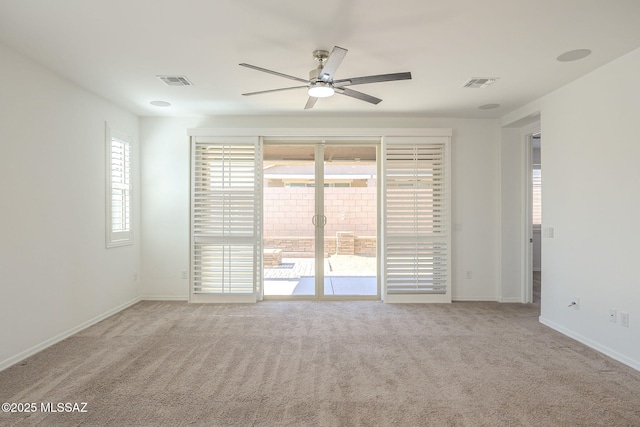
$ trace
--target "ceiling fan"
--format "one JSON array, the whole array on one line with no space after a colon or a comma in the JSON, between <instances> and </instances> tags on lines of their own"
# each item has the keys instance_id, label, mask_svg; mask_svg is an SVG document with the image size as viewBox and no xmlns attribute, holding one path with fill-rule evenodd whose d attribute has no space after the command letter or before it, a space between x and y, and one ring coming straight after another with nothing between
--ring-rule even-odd
<instances>
[{"instance_id":1,"label":"ceiling fan","mask_svg":"<svg viewBox=\"0 0 640 427\"><path fill-rule=\"evenodd\" d=\"M311 109L319 98L328 97L336 93L374 104L381 103L381 99L347 88L346 86L390 81L411 79L411 72L405 72L367 76L334 80L335 73L349 50L335 46L330 54L325 50L314 50L313 55L314 59L319 62L318 67L310 71L308 80L244 63L238 65L304 83L304 85L246 93L241 95L248 96L296 89L307 88L309 97L304 109Z\"/></svg>"}]
</instances>

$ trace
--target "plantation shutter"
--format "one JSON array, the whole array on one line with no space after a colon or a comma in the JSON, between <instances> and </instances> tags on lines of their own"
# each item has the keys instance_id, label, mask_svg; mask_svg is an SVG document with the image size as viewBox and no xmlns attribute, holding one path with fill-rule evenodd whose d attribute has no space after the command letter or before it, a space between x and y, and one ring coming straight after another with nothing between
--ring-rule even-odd
<instances>
[{"instance_id":1,"label":"plantation shutter","mask_svg":"<svg viewBox=\"0 0 640 427\"><path fill-rule=\"evenodd\" d=\"M192 222L191 273L191 302L255 302L259 296L262 270L261 243L261 172L259 168L261 159L259 139L234 137L220 138L194 137L192 144L192 187L191 200Z\"/></svg>"},{"instance_id":2,"label":"plantation shutter","mask_svg":"<svg viewBox=\"0 0 640 427\"><path fill-rule=\"evenodd\" d=\"M107 221L106 228L106 247L112 247L131 244L133 240L132 230L131 203L132 188L131 175L131 144L129 136L110 128L106 123L106 176L107 182L106 217Z\"/></svg>"},{"instance_id":3,"label":"plantation shutter","mask_svg":"<svg viewBox=\"0 0 640 427\"><path fill-rule=\"evenodd\" d=\"M533 224L540 226L542 223L542 201L541 199L542 185L541 168L539 164L533 166L532 175L532 190L533 194L532 199L532 216Z\"/></svg>"},{"instance_id":4,"label":"plantation shutter","mask_svg":"<svg viewBox=\"0 0 640 427\"><path fill-rule=\"evenodd\" d=\"M384 296L386 302L451 302L450 280L451 252L450 235L449 154L449 137L386 137L383 141L383 222Z\"/></svg>"},{"instance_id":5,"label":"plantation shutter","mask_svg":"<svg viewBox=\"0 0 640 427\"><path fill-rule=\"evenodd\" d=\"M130 232L130 143L113 138L111 152L111 180L112 190L111 195L112 205L112 232Z\"/></svg>"}]
</instances>

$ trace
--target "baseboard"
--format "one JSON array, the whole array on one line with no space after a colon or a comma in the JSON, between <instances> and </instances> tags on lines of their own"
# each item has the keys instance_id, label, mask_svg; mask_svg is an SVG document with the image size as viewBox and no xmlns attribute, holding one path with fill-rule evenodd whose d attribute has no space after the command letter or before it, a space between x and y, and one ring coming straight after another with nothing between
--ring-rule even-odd
<instances>
[{"instance_id":1,"label":"baseboard","mask_svg":"<svg viewBox=\"0 0 640 427\"><path fill-rule=\"evenodd\" d=\"M483 302L489 302L512 303L523 303L519 297L502 297L504 298L488 297L477 296L475 297L472 296L456 297L455 296L451 299L454 301L464 302L468 301Z\"/></svg>"},{"instance_id":2,"label":"baseboard","mask_svg":"<svg viewBox=\"0 0 640 427\"><path fill-rule=\"evenodd\" d=\"M184 302L188 301L188 297L186 296L183 297L177 296L155 295L145 295L141 297L141 300L148 301L180 301Z\"/></svg>"},{"instance_id":3,"label":"baseboard","mask_svg":"<svg viewBox=\"0 0 640 427\"><path fill-rule=\"evenodd\" d=\"M453 302L495 302L499 301L495 298L497 297L479 296L453 296L452 299Z\"/></svg>"},{"instance_id":4,"label":"baseboard","mask_svg":"<svg viewBox=\"0 0 640 427\"><path fill-rule=\"evenodd\" d=\"M634 360L619 353L588 338L583 336L540 316L539 321L543 324L597 351L604 354L609 357L635 369L640 371L640 361Z\"/></svg>"},{"instance_id":5,"label":"baseboard","mask_svg":"<svg viewBox=\"0 0 640 427\"><path fill-rule=\"evenodd\" d=\"M4 370L17 363L53 345L89 327L141 301L141 297L137 297L108 311L64 332L42 342L5 360L0 362L0 371Z\"/></svg>"},{"instance_id":6,"label":"baseboard","mask_svg":"<svg viewBox=\"0 0 640 427\"><path fill-rule=\"evenodd\" d=\"M499 301L499 302L504 303L522 303L522 299L521 301L520 297L502 297Z\"/></svg>"}]
</instances>

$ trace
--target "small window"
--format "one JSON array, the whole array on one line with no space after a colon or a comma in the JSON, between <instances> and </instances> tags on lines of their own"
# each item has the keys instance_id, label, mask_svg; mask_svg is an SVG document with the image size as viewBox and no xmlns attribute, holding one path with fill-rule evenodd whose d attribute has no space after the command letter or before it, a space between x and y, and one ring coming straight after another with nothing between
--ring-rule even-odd
<instances>
[{"instance_id":1,"label":"small window","mask_svg":"<svg viewBox=\"0 0 640 427\"><path fill-rule=\"evenodd\" d=\"M534 226L541 226L542 222L542 202L541 198L542 194L542 177L540 165L534 165L532 173L533 194L532 207L532 217Z\"/></svg>"},{"instance_id":2,"label":"small window","mask_svg":"<svg viewBox=\"0 0 640 427\"><path fill-rule=\"evenodd\" d=\"M106 247L112 247L132 244L133 240L132 227L131 196L132 192L131 173L131 144L129 136L110 128L107 124L106 129L106 179L107 183L106 196L106 215L107 219L106 230Z\"/></svg>"}]
</instances>

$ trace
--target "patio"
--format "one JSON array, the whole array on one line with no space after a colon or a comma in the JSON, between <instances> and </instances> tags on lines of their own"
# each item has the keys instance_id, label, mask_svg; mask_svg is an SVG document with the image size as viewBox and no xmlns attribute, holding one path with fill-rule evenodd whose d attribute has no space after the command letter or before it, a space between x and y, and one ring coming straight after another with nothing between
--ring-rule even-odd
<instances>
[{"instance_id":1,"label":"patio","mask_svg":"<svg viewBox=\"0 0 640 427\"><path fill-rule=\"evenodd\" d=\"M376 257L349 255L334 255L324 259L324 295L363 296L377 295L376 270ZM293 295L310 296L315 295L315 258L283 258L281 264L275 267L264 269L264 296L289 296Z\"/></svg>"}]
</instances>

